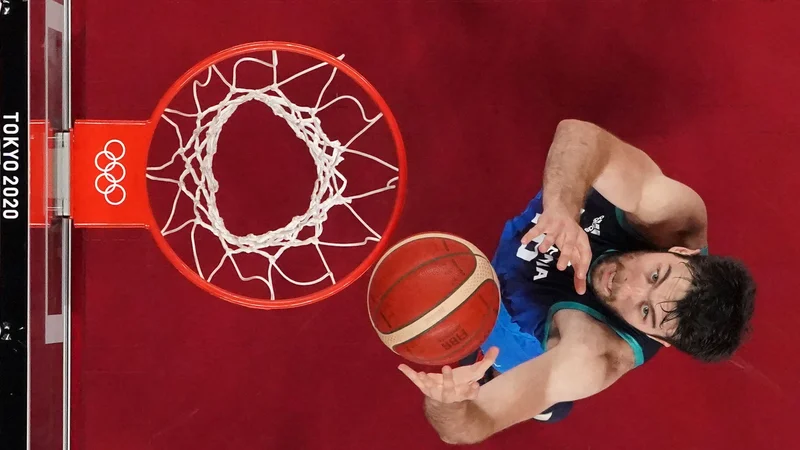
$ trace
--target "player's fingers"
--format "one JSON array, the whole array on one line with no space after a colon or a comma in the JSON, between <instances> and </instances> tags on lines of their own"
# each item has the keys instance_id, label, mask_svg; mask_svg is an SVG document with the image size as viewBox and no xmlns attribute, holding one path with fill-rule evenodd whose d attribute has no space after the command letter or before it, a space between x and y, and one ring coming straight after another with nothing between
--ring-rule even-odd
<instances>
[{"instance_id":1,"label":"player's fingers","mask_svg":"<svg viewBox=\"0 0 800 450\"><path fill-rule=\"evenodd\" d=\"M538 247L539 252L544 253L548 251L557 241L559 235L561 234L556 231L552 231L545 235Z\"/></svg>"},{"instance_id":2,"label":"player's fingers","mask_svg":"<svg viewBox=\"0 0 800 450\"><path fill-rule=\"evenodd\" d=\"M552 247L554 245L559 251L562 254L559 256L563 255L563 251L560 251L563 249L566 237L565 232L564 234L563 230L554 236ZM550 246L547 246L548 250L549 250Z\"/></svg>"},{"instance_id":3,"label":"player's fingers","mask_svg":"<svg viewBox=\"0 0 800 450\"><path fill-rule=\"evenodd\" d=\"M574 258L576 238L572 235L568 235L564 237L564 241L559 249L561 250L557 265L558 270L562 271L566 269L570 263Z\"/></svg>"},{"instance_id":4,"label":"player's fingers","mask_svg":"<svg viewBox=\"0 0 800 450\"><path fill-rule=\"evenodd\" d=\"M573 252L572 248L568 247L568 251L564 251L560 252L556 266L559 271L563 271L567 269L570 265L573 258Z\"/></svg>"},{"instance_id":5,"label":"player's fingers","mask_svg":"<svg viewBox=\"0 0 800 450\"><path fill-rule=\"evenodd\" d=\"M576 256L573 265L575 272L575 283L576 291L580 294L584 294L587 289L587 284L588 272L591 261L591 250L588 244L588 239L586 239L587 243L579 242L576 248Z\"/></svg>"},{"instance_id":6,"label":"player's fingers","mask_svg":"<svg viewBox=\"0 0 800 450\"><path fill-rule=\"evenodd\" d=\"M585 278L583 279L577 277L577 274L574 279L574 283L575 289L578 294L582 295L586 293L587 286L587 282Z\"/></svg>"},{"instance_id":7,"label":"player's fingers","mask_svg":"<svg viewBox=\"0 0 800 450\"><path fill-rule=\"evenodd\" d=\"M586 233L581 233L576 240L574 248L575 258L573 261L573 266L575 267L576 273L580 273L584 278L590 264L592 252L588 240Z\"/></svg>"},{"instance_id":8,"label":"player's fingers","mask_svg":"<svg viewBox=\"0 0 800 450\"><path fill-rule=\"evenodd\" d=\"M429 373L425 375L432 380L432 381L438 385L442 384L443 380L442 374L438 373Z\"/></svg>"},{"instance_id":9,"label":"player's fingers","mask_svg":"<svg viewBox=\"0 0 800 450\"><path fill-rule=\"evenodd\" d=\"M581 271L585 279L587 273L590 266L592 256L592 252L588 236L584 232L579 238L577 243L577 247L580 254L580 259L579 257Z\"/></svg>"},{"instance_id":10,"label":"player's fingers","mask_svg":"<svg viewBox=\"0 0 800 450\"><path fill-rule=\"evenodd\" d=\"M425 373L423 372L418 372L418 376L421 381L422 379L422 381L426 388L430 389L436 387L438 383Z\"/></svg>"},{"instance_id":11,"label":"player's fingers","mask_svg":"<svg viewBox=\"0 0 800 450\"><path fill-rule=\"evenodd\" d=\"M424 382L420 378L417 373L405 364L402 364L397 368L408 378L424 393L425 391L425 387Z\"/></svg>"},{"instance_id":12,"label":"player's fingers","mask_svg":"<svg viewBox=\"0 0 800 450\"><path fill-rule=\"evenodd\" d=\"M482 360L475 366L477 370L475 372L474 376L476 381L481 378L486 372L495 362L499 354L499 347L491 347L485 354Z\"/></svg>"},{"instance_id":13,"label":"player's fingers","mask_svg":"<svg viewBox=\"0 0 800 450\"><path fill-rule=\"evenodd\" d=\"M545 233L544 229L545 227L543 223L544 222L540 222L523 235L521 239L521 244L527 244L537 237Z\"/></svg>"},{"instance_id":14,"label":"player's fingers","mask_svg":"<svg viewBox=\"0 0 800 450\"><path fill-rule=\"evenodd\" d=\"M454 381L453 371L451 367L446 365L442 370L442 383L445 390L453 390L455 382Z\"/></svg>"},{"instance_id":15,"label":"player's fingers","mask_svg":"<svg viewBox=\"0 0 800 450\"><path fill-rule=\"evenodd\" d=\"M493 365L496 360L500 352L499 347L495 346L493 346L489 348L489 349L484 355L482 362L488 363L488 365Z\"/></svg>"},{"instance_id":16,"label":"player's fingers","mask_svg":"<svg viewBox=\"0 0 800 450\"><path fill-rule=\"evenodd\" d=\"M442 402L450 402L454 401L457 394L453 377L452 369L448 366L444 366L442 370L443 381L442 384Z\"/></svg>"},{"instance_id":17,"label":"player's fingers","mask_svg":"<svg viewBox=\"0 0 800 450\"><path fill-rule=\"evenodd\" d=\"M423 378L424 390L424 394L436 401L442 401L442 393L441 384L437 383L431 378L422 372L418 373L422 379Z\"/></svg>"}]
</instances>

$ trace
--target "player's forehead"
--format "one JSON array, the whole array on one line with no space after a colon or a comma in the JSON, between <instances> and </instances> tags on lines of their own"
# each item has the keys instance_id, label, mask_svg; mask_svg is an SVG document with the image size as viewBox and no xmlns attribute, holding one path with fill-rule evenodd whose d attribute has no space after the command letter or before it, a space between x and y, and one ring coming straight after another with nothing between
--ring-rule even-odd
<instances>
[{"instance_id":1,"label":"player's forehead","mask_svg":"<svg viewBox=\"0 0 800 450\"><path fill-rule=\"evenodd\" d=\"M674 316L674 310L692 289L692 281L691 272L685 259L672 254L673 258L665 258L658 263L656 271L663 282L650 292L650 301L657 310L655 311L656 325L661 335L670 336L674 333L680 319Z\"/></svg>"}]
</instances>

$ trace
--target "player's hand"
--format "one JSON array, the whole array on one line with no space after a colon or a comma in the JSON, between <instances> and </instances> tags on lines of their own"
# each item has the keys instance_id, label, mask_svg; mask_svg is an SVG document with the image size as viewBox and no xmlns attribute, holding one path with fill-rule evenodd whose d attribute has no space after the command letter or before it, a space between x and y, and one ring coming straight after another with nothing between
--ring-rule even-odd
<instances>
[{"instance_id":1,"label":"player's hand","mask_svg":"<svg viewBox=\"0 0 800 450\"><path fill-rule=\"evenodd\" d=\"M560 251L557 264L558 270L564 271L571 263L575 273L575 288L578 294L586 293L586 277L591 260L591 250L587 234L578 222L577 218L564 207L555 206L546 208L540 216L537 224L524 235L521 240L526 245L540 236L545 235L538 246L538 251L543 253L548 251L554 244Z\"/></svg>"},{"instance_id":2,"label":"player's hand","mask_svg":"<svg viewBox=\"0 0 800 450\"><path fill-rule=\"evenodd\" d=\"M473 400L477 397L480 387L478 382L489 368L493 365L499 353L498 347L493 347L485 354L483 359L469 366L464 366L453 369L448 366L444 366L441 374L435 373L416 372L405 364L401 364L398 368L418 387L423 394L435 401L443 403L455 403L467 400Z\"/></svg>"}]
</instances>

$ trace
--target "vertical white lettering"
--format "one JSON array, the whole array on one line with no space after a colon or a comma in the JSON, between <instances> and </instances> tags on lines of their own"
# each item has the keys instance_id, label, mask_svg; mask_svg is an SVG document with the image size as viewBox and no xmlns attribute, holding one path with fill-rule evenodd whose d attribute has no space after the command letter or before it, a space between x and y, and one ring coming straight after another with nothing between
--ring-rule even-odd
<instances>
[{"instance_id":1,"label":"vertical white lettering","mask_svg":"<svg viewBox=\"0 0 800 450\"><path fill-rule=\"evenodd\" d=\"M536 268L537 272L537 274L533 277L534 281L536 281L544 278L548 276L548 271L545 270L539 267Z\"/></svg>"},{"instance_id":2,"label":"vertical white lettering","mask_svg":"<svg viewBox=\"0 0 800 450\"><path fill-rule=\"evenodd\" d=\"M2 210L2 218L6 220L15 220L19 218L20 214L20 203L19 199L20 191L17 187L19 177L14 173L20 170L19 155L20 141L20 127L18 124L20 117L19 112L12 114L4 114L2 117L4 121L13 121L9 123L2 124L2 149L10 147L16 149L3 152L0 159L0 163L3 173L1 187L2 185L2 198L0 202L0 210Z\"/></svg>"}]
</instances>

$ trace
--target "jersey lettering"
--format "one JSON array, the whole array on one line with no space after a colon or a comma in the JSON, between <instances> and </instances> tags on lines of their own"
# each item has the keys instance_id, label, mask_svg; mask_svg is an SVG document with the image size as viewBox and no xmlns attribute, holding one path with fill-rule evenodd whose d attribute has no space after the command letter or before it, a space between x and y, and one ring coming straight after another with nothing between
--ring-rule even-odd
<instances>
[{"instance_id":1,"label":"jersey lettering","mask_svg":"<svg viewBox=\"0 0 800 450\"><path fill-rule=\"evenodd\" d=\"M543 253L539 259L540 254L537 247L543 242L545 235L543 234L534 238L530 244L521 244L517 251L517 257L528 262L536 260L536 273L532 279L535 281L548 277L548 270L554 260L554 255L559 251L555 246L551 246L547 252ZM540 216L538 212L530 222L537 225Z\"/></svg>"}]
</instances>

